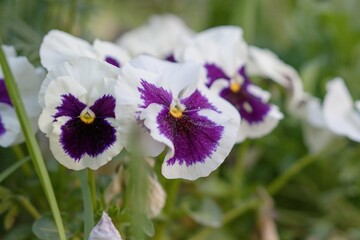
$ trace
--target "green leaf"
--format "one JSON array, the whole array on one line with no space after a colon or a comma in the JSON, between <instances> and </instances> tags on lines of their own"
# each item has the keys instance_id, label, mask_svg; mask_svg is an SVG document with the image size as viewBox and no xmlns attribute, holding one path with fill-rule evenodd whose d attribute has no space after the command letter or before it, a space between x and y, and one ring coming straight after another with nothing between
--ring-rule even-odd
<instances>
[{"instance_id":1,"label":"green leaf","mask_svg":"<svg viewBox=\"0 0 360 240\"><path fill-rule=\"evenodd\" d=\"M54 222L51 217L46 216L44 216L42 217L36 221L34 223L32 227L32 231L36 236L38 238L41 240L57 240L61 239L59 237L58 230ZM67 234L67 238L69 238L69 234L67 231L66 236Z\"/></svg>"},{"instance_id":2,"label":"green leaf","mask_svg":"<svg viewBox=\"0 0 360 240\"><path fill-rule=\"evenodd\" d=\"M24 240L29 239L30 235L32 235L31 228L29 225L21 225L13 228L11 232L6 235L3 240Z\"/></svg>"},{"instance_id":3,"label":"green leaf","mask_svg":"<svg viewBox=\"0 0 360 240\"><path fill-rule=\"evenodd\" d=\"M205 226L210 227L217 228L221 227L223 219L223 215L222 211L216 203L211 199L207 198L202 201L199 209L194 211L193 210L189 210L189 214L192 219L198 223Z\"/></svg>"}]
</instances>

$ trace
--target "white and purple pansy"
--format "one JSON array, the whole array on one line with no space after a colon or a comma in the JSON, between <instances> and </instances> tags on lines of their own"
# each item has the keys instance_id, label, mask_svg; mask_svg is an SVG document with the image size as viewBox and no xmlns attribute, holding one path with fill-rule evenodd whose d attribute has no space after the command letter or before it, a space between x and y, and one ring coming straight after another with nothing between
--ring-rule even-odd
<instances>
[{"instance_id":1,"label":"white and purple pansy","mask_svg":"<svg viewBox=\"0 0 360 240\"><path fill-rule=\"evenodd\" d=\"M147 24L139 27L122 35L116 42L133 56L144 54L149 55L170 61L175 61L173 54L174 49L180 38L186 38L194 33L187 27L183 20L176 16L171 14L165 14L163 15L158 15L152 16Z\"/></svg>"},{"instance_id":2,"label":"white and purple pansy","mask_svg":"<svg viewBox=\"0 0 360 240\"><path fill-rule=\"evenodd\" d=\"M162 174L167 178L182 178L192 180L208 175L222 163L232 148L237 138L238 128L240 124L240 118L235 108L229 103L199 84L200 79L199 72L201 67L193 63L173 63L156 59L149 56L139 56L124 66L115 90L117 97L117 112L130 116L129 121L135 122L144 129L144 133L150 136L149 141L154 141L158 143L160 152L166 145L169 149L162 166ZM120 132L126 135L126 128L123 132L120 126ZM129 124L120 124L125 127Z\"/></svg>"},{"instance_id":3,"label":"white and purple pansy","mask_svg":"<svg viewBox=\"0 0 360 240\"><path fill-rule=\"evenodd\" d=\"M252 82L247 72L248 48L242 37L242 31L239 27L229 26L224 26L207 30L184 42L175 51L175 58L179 61L195 61L203 66L203 78L206 86L234 105L240 114L242 119L237 141L240 142L247 138L256 138L264 136L274 129L283 115L276 106L268 103L270 97L270 93L264 91Z\"/></svg>"},{"instance_id":4,"label":"white and purple pansy","mask_svg":"<svg viewBox=\"0 0 360 240\"><path fill-rule=\"evenodd\" d=\"M17 56L14 48L9 46L0 46L2 47L20 92L21 97L28 115L34 132L38 131L37 120L40 114L41 110L37 102L37 94L40 88L41 82L45 76L43 69L35 69L25 57ZM16 113L5 85L4 75L0 67L0 146L5 147L20 143L24 140Z\"/></svg>"},{"instance_id":5,"label":"white and purple pansy","mask_svg":"<svg viewBox=\"0 0 360 240\"><path fill-rule=\"evenodd\" d=\"M327 87L327 92L324 99L323 107L323 111L324 117L326 124L331 131L339 135L345 136L349 138L354 141L360 142L360 101L356 101L354 102L345 84L343 79L338 77L328 82Z\"/></svg>"},{"instance_id":6,"label":"white and purple pansy","mask_svg":"<svg viewBox=\"0 0 360 240\"><path fill-rule=\"evenodd\" d=\"M127 52L116 44L109 42L99 40L95 40L92 45L80 38L78 38L68 33L58 30L51 30L43 39L40 49L40 56L42 65L48 70L50 70L63 62L70 61L78 57L87 57L99 60L119 68L128 61L130 58Z\"/></svg>"},{"instance_id":7,"label":"white and purple pansy","mask_svg":"<svg viewBox=\"0 0 360 240\"><path fill-rule=\"evenodd\" d=\"M39 99L43 99L42 104L44 107L39 119L39 128L49 137L50 143L50 148L55 158L62 164L68 168L78 170L85 168L97 169L109 161L121 151L122 147L117 129L118 123L115 119L115 106L116 102L114 92L114 86L116 82L117 72L113 67L103 64L95 60L87 58L79 58L69 62L65 62L49 72L43 85L46 84L46 88L42 86L43 90L40 93Z\"/></svg>"}]
</instances>

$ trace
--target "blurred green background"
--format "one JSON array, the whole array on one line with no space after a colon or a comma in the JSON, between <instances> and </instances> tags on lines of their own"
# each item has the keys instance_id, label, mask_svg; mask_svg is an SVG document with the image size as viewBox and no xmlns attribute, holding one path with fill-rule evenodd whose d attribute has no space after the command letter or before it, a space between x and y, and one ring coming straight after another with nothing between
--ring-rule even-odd
<instances>
[{"instance_id":1,"label":"blurred green background","mask_svg":"<svg viewBox=\"0 0 360 240\"><path fill-rule=\"evenodd\" d=\"M26 56L35 64L39 64L38 50L43 36L51 29L61 29L91 41L96 38L113 40L126 31L145 23L150 15L170 12L180 16L195 32L217 25L238 25L244 29L245 38L249 44L273 50L284 61L297 69L301 75L306 91L321 98L324 94L326 81L336 76L343 77L354 99L360 99L360 0L135 0L102 1L90 0L0 0L0 34L4 43L15 46L19 53ZM227 211L247 203L273 180L308 152L303 142L301 123L285 113L285 118L272 134L257 140L249 140L234 149L221 168L209 177L193 182L182 181L175 203L176 209L154 222L156 226L166 224L167 239L188 239L195 235L199 239L258 239L271 240L260 236L264 231L264 224L275 223L280 239L355 239L360 239L360 151L359 144L342 139L343 147L314 156L315 160L292 179L272 197L274 207L264 214L261 210L271 201L265 197L265 203L251 208L218 229L211 228ZM37 185L34 177L23 182L18 178L10 178L0 184L14 192L32 200L38 208L46 210L46 205L39 200L40 190L26 191ZM63 172L54 166L52 179L59 192L60 209L70 212L80 204L75 202L61 203L72 190L61 178ZM25 222L29 217L23 212L10 229L0 224L0 239L19 239L10 237L19 227L28 228ZM9 166L14 156L10 150L0 149L0 170ZM283 99L275 94L278 89L269 83L268 88L274 91L274 101L285 111ZM159 175L161 181L168 190L174 182L164 179ZM211 235L201 238L201 234L206 232ZM0 218L0 223L6 219L4 213ZM0 202L0 214L7 211L2 211Z\"/></svg>"}]
</instances>

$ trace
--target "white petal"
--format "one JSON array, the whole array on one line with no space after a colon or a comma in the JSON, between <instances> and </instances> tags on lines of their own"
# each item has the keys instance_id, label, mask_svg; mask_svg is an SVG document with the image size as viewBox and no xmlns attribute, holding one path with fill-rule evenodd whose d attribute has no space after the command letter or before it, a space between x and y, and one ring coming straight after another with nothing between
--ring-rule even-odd
<instances>
[{"instance_id":1,"label":"white petal","mask_svg":"<svg viewBox=\"0 0 360 240\"><path fill-rule=\"evenodd\" d=\"M130 60L130 57L126 50L115 44L111 42L103 41L96 39L93 44L93 46L95 50L98 54L100 59L104 61L106 57L111 57L116 59L120 64L121 65L123 65Z\"/></svg>"},{"instance_id":2,"label":"white petal","mask_svg":"<svg viewBox=\"0 0 360 240\"><path fill-rule=\"evenodd\" d=\"M164 58L171 54L180 38L188 36L192 34L192 31L185 25L183 21L174 15L167 14L160 16L160 15L151 17L148 23L124 34L116 41L118 44L130 52L131 55L134 56L141 54L145 54L150 55L155 57Z\"/></svg>"},{"instance_id":3,"label":"white petal","mask_svg":"<svg viewBox=\"0 0 360 240\"><path fill-rule=\"evenodd\" d=\"M6 45L2 45L2 48L6 57L6 58L10 58L15 57L17 56L15 48L12 46Z\"/></svg>"},{"instance_id":4,"label":"white petal","mask_svg":"<svg viewBox=\"0 0 360 240\"><path fill-rule=\"evenodd\" d=\"M295 69L281 61L274 53L266 49L261 49L254 46L249 46L249 60L247 64L247 70L249 75L255 75L271 79L289 90L291 95L290 100L290 106L295 106L300 101L303 94L303 89L302 82L298 74Z\"/></svg>"},{"instance_id":5,"label":"white petal","mask_svg":"<svg viewBox=\"0 0 360 240\"><path fill-rule=\"evenodd\" d=\"M209 29L197 34L193 39L185 39L183 43L176 48L175 53L175 58L180 61L194 61L200 64L213 63L222 68L228 76L232 76L236 74L239 68L245 64L247 60L247 46L243 38L242 28L232 26L222 26Z\"/></svg>"},{"instance_id":6,"label":"white petal","mask_svg":"<svg viewBox=\"0 0 360 240\"><path fill-rule=\"evenodd\" d=\"M68 62L66 62L61 64L49 72L46 77L41 86L38 99L40 105L43 109L45 106L44 97L50 82L60 77L69 77L80 84L89 91L97 84L105 78L111 78L116 79L118 74L118 69L114 67L100 63L99 61L88 58L78 58Z\"/></svg>"},{"instance_id":7,"label":"white petal","mask_svg":"<svg viewBox=\"0 0 360 240\"><path fill-rule=\"evenodd\" d=\"M110 217L108 216L106 212L103 212L102 216L98 223L92 230L90 233L89 240L122 240L121 236L116 228L113 224Z\"/></svg>"},{"instance_id":8,"label":"white petal","mask_svg":"<svg viewBox=\"0 0 360 240\"><path fill-rule=\"evenodd\" d=\"M268 134L277 126L279 121L283 118L283 114L279 111L278 107L274 105L271 105L269 111L262 122L250 124L247 121L243 120L240 127L239 132L240 133L238 137L237 142L241 142L245 140L247 138L259 138L264 136Z\"/></svg>"},{"instance_id":9,"label":"white petal","mask_svg":"<svg viewBox=\"0 0 360 240\"><path fill-rule=\"evenodd\" d=\"M70 61L78 57L83 57L96 58L97 55L92 46L87 42L68 33L58 30L51 30L44 38L41 44L40 48L40 52L41 64L48 70L50 70L58 65L63 63L67 61Z\"/></svg>"},{"instance_id":10,"label":"white petal","mask_svg":"<svg viewBox=\"0 0 360 240\"><path fill-rule=\"evenodd\" d=\"M21 134L21 130L19 121L18 121L16 113L14 108L6 104L2 103L0 103L0 120L4 127L6 131L1 135L0 136L0 146L3 147L7 147L14 144L17 139Z\"/></svg>"},{"instance_id":11,"label":"white petal","mask_svg":"<svg viewBox=\"0 0 360 240\"><path fill-rule=\"evenodd\" d=\"M346 87L343 80L340 78L336 78L327 84L327 93L324 99L323 110L325 120L329 128L335 133L340 135L344 135L355 141L360 142L360 116L358 112L354 110L354 104L349 92Z\"/></svg>"},{"instance_id":12,"label":"white petal","mask_svg":"<svg viewBox=\"0 0 360 240\"><path fill-rule=\"evenodd\" d=\"M309 152L314 153L320 152L322 150L326 147L327 147L329 143L333 141L336 136L336 135L332 133L329 129L322 127L317 127L306 122L304 122L302 127L304 139L306 145L309 150Z\"/></svg>"}]
</instances>

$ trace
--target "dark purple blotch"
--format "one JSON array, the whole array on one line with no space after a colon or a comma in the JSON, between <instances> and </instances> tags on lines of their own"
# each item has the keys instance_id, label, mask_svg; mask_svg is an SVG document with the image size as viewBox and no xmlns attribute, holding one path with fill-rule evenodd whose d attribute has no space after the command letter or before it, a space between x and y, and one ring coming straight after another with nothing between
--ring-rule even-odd
<instances>
[{"instance_id":1,"label":"dark purple blotch","mask_svg":"<svg viewBox=\"0 0 360 240\"><path fill-rule=\"evenodd\" d=\"M1 137L4 133L5 135L6 130L1 118L1 115L0 117L0 135Z\"/></svg>"},{"instance_id":2,"label":"dark purple blotch","mask_svg":"<svg viewBox=\"0 0 360 240\"><path fill-rule=\"evenodd\" d=\"M206 83L207 87L210 87L215 81L219 79L223 79L230 80L230 77L226 75L222 69L218 66L216 64L210 63L206 63L204 66L206 70L207 74L207 78L208 82Z\"/></svg>"},{"instance_id":3,"label":"dark purple blotch","mask_svg":"<svg viewBox=\"0 0 360 240\"><path fill-rule=\"evenodd\" d=\"M166 60L170 62L177 62L175 59L174 54L170 53L172 54L170 54L165 57L165 61Z\"/></svg>"},{"instance_id":4,"label":"dark purple blotch","mask_svg":"<svg viewBox=\"0 0 360 240\"><path fill-rule=\"evenodd\" d=\"M8 105L12 106L12 104L6 87L4 79L1 79L0 77L0 103L4 103Z\"/></svg>"},{"instance_id":5,"label":"dark purple blotch","mask_svg":"<svg viewBox=\"0 0 360 240\"><path fill-rule=\"evenodd\" d=\"M224 89L220 92L220 96L230 102L239 112L242 119L246 121L250 124L258 123L264 121L267 115L270 110L270 104L264 103L260 97L256 96L249 92L249 87L254 84L250 80L245 71L245 67L241 67L238 72L242 76L244 81L240 88L239 92L232 92L229 87ZM251 108L250 112L245 106L244 108L244 104L248 104Z\"/></svg>"},{"instance_id":6,"label":"dark purple blotch","mask_svg":"<svg viewBox=\"0 0 360 240\"><path fill-rule=\"evenodd\" d=\"M114 144L116 140L116 131L106 119L107 118L114 118L115 102L116 102L114 97L110 95L105 95L98 99L90 108L94 112L96 117L92 123L87 124L80 120L80 115L86 105L71 94L62 95L62 104L57 108L58 112L53 116L55 120L59 117L66 116L71 118L61 127L60 142L64 151L72 158L76 161L78 161L86 154L94 158L100 155Z\"/></svg>"}]
</instances>

